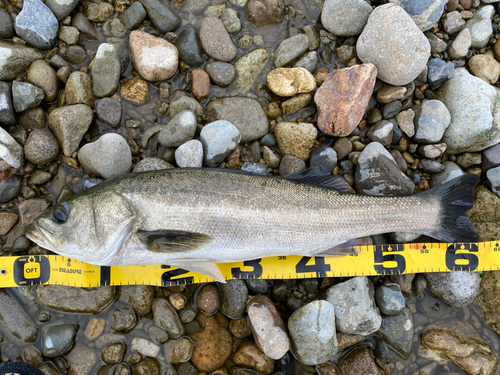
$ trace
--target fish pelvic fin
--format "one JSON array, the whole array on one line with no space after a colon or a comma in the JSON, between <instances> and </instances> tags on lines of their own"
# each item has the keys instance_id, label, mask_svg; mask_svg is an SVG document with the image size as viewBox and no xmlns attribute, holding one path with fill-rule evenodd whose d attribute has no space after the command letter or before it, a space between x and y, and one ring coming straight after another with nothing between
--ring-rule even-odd
<instances>
[{"instance_id":1,"label":"fish pelvic fin","mask_svg":"<svg viewBox=\"0 0 500 375\"><path fill-rule=\"evenodd\" d=\"M319 253L313 255L319 257L344 256L355 253L358 251L353 247L362 245L363 241L362 238L354 238L334 246L328 249L322 251Z\"/></svg>"},{"instance_id":2,"label":"fish pelvic fin","mask_svg":"<svg viewBox=\"0 0 500 375\"><path fill-rule=\"evenodd\" d=\"M446 183L418 194L422 199L426 196L437 198L440 202L442 207L441 226L437 230L428 232L424 234L445 242L474 242L478 241L478 235L474 227L466 213L467 210L471 209L474 201L474 189L478 182L479 176L472 174L465 174Z\"/></svg>"},{"instance_id":3,"label":"fish pelvic fin","mask_svg":"<svg viewBox=\"0 0 500 375\"><path fill-rule=\"evenodd\" d=\"M346 193L356 193L353 189L342 176L337 175L333 175L327 171L323 167L315 166L302 171L286 175L284 178L296 181L296 182L315 186L319 186L331 188L339 192Z\"/></svg>"},{"instance_id":4,"label":"fish pelvic fin","mask_svg":"<svg viewBox=\"0 0 500 375\"><path fill-rule=\"evenodd\" d=\"M206 244L211 241L211 237L207 235L200 233L172 230L158 230L154 231L138 231L137 234L139 240L146 245L147 250L149 251L161 253L173 253L186 252L186 253L197 250Z\"/></svg>"},{"instance_id":5,"label":"fish pelvic fin","mask_svg":"<svg viewBox=\"0 0 500 375\"><path fill-rule=\"evenodd\" d=\"M218 267L214 263L207 261L202 261L194 259L179 259L167 262L172 266L180 268L185 270L194 272L202 274L208 276L213 279L221 283L226 283L225 279Z\"/></svg>"}]
</instances>

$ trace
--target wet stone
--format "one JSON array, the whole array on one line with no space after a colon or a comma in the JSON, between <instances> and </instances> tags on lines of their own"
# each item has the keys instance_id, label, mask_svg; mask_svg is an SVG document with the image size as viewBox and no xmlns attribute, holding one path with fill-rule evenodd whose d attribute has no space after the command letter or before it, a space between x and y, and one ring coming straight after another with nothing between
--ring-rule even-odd
<instances>
[{"instance_id":1,"label":"wet stone","mask_svg":"<svg viewBox=\"0 0 500 375\"><path fill-rule=\"evenodd\" d=\"M59 28L58 35L59 39L63 41L68 44L75 44L77 43L79 38L79 34L80 34L77 28L70 26L62 26Z\"/></svg>"},{"instance_id":2,"label":"wet stone","mask_svg":"<svg viewBox=\"0 0 500 375\"><path fill-rule=\"evenodd\" d=\"M112 365L117 364L123 361L126 353L126 346L122 343L116 343L105 347L101 351L101 358L106 364L110 364Z\"/></svg>"},{"instance_id":3,"label":"wet stone","mask_svg":"<svg viewBox=\"0 0 500 375\"><path fill-rule=\"evenodd\" d=\"M154 320L157 327L164 329L168 333L169 337L174 339L178 338L184 334L184 327L181 322L178 316L176 310L172 306L167 299L159 298L153 301L153 308Z\"/></svg>"},{"instance_id":4,"label":"wet stone","mask_svg":"<svg viewBox=\"0 0 500 375\"><path fill-rule=\"evenodd\" d=\"M449 79L453 77L454 73L454 66L452 62L447 63L443 60L438 58L430 59L427 64L428 70L427 77L427 81L431 88L436 88Z\"/></svg>"},{"instance_id":5,"label":"wet stone","mask_svg":"<svg viewBox=\"0 0 500 375\"><path fill-rule=\"evenodd\" d=\"M23 3L23 8L16 18L14 25L17 35L31 45L42 50L46 50L54 47L57 39L58 22L55 16L47 6L39 0L25 0Z\"/></svg>"},{"instance_id":6,"label":"wet stone","mask_svg":"<svg viewBox=\"0 0 500 375\"><path fill-rule=\"evenodd\" d=\"M264 48L259 48L241 57L233 64L236 71L236 80L241 91L244 93L252 88L257 78L267 65L269 58L269 52Z\"/></svg>"},{"instance_id":7,"label":"wet stone","mask_svg":"<svg viewBox=\"0 0 500 375\"><path fill-rule=\"evenodd\" d=\"M424 274L427 281L427 287L431 293L441 299L450 306L464 306L468 305L474 301L479 291L480 283L480 275L472 272L460 272L443 273L428 273Z\"/></svg>"},{"instance_id":8,"label":"wet stone","mask_svg":"<svg viewBox=\"0 0 500 375\"><path fill-rule=\"evenodd\" d=\"M379 368L375 362L369 349L367 348L356 348L343 358L339 366L339 370L343 373L350 374L370 374L381 375L385 373Z\"/></svg>"},{"instance_id":9,"label":"wet stone","mask_svg":"<svg viewBox=\"0 0 500 375\"><path fill-rule=\"evenodd\" d=\"M120 300L131 305L135 312L141 317L146 315L151 311L154 297L154 288L150 286L137 285L139 286L121 286Z\"/></svg>"},{"instance_id":10,"label":"wet stone","mask_svg":"<svg viewBox=\"0 0 500 375\"><path fill-rule=\"evenodd\" d=\"M142 22L146 17L147 13L142 4L138 1L136 1L122 13L118 17L118 18L126 29L130 30L134 30L138 28L142 23Z\"/></svg>"},{"instance_id":11,"label":"wet stone","mask_svg":"<svg viewBox=\"0 0 500 375\"><path fill-rule=\"evenodd\" d=\"M12 81L12 95L14 108L16 112L22 112L29 109L33 108L39 105L42 101L44 97L43 90L31 84L24 82Z\"/></svg>"},{"instance_id":12,"label":"wet stone","mask_svg":"<svg viewBox=\"0 0 500 375\"><path fill-rule=\"evenodd\" d=\"M175 31L179 27L181 22L178 16L171 11L168 7L158 0L139 0L146 10L149 18L153 25L160 33L164 34L171 31Z\"/></svg>"},{"instance_id":13,"label":"wet stone","mask_svg":"<svg viewBox=\"0 0 500 375\"><path fill-rule=\"evenodd\" d=\"M220 297L218 288L215 285L208 284L200 288L196 297L196 305L198 309L202 312L210 315L214 313L219 310L220 306Z\"/></svg>"},{"instance_id":14,"label":"wet stone","mask_svg":"<svg viewBox=\"0 0 500 375\"><path fill-rule=\"evenodd\" d=\"M193 94L197 100L202 100L207 98L209 94L210 86L210 80L208 74L204 70L198 69L200 70L194 70L191 72L192 78L192 90Z\"/></svg>"},{"instance_id":15,"label":"wet stone","mask_svg":"<svg viewBox=\"0 0 500 375\"><path fill-rule=\"evenodd\" d=\"M121 119L122 115L122 107L120 102L114 99L110 98L103 98L97 102L96 109L97 120L113 128L117 128L120 124Z\"/></svg>"},{"instance_id":16,"label":"wet stone","mask_svg":"<svg viewBox=\"0 0 500 375\"><path fill-rule=\"evenodd\" d=\"M54 323L43 327L42 333L43 335L42 339L43 355L47 357L58 357L63 355L70 350L73 344L77 328L75 324L68 324Z\"/></svg>"},{"instance_id":17,"label":"wet stone","mask_svg":"<svg viewBox=\"0 0 500 375\"><path fill-rule=\"evenodd\" d=\"M77 342L74 348L67 357L67 361L72 373L76 374L89 375L93 367L97 362L98 358L96 353L94 349L89 347L82 343Z\"/></svg>"},{"instance_id":18,"label":"wet stone","mask_svg":"<svg viewBox=\"0 0 500 375\"><path fill-rule=\"evenodd\" d=\"M107 323L112 330L117 331L129 331L133 329L137 323L137 318L133 309L127 306L128 307L123 307L115 309L108 315Z\"/></svg>"},{"instance_id":19,"label":"wet stone","mask_svg":"<svg viewBox=\"0 0 500 375\"><path fill-rule=\"evenodd\" d=\"M316 51L312 51L305 54L296 61L292 66L292 67L296 68L303 68L307 70L311 73L313 73L317 70L318 58Z\"/></svg>"},{"instance_id":20,"label":"wet stone","mask_svg":"<svg viewBox=\"0 0 500 375\"><path fill-rule=\"evenodd\" d=\"M267 280L257 279L246 279L245 282L248 288L249 292L249 294L266 294L268 290L269 286L269 282Z\"/></svg>"},{"instance_id":21,"label":"wet stone","mask_svg":"<svg viewBox=\"0 0 500 375\"><path fill-rule=\"evenodd\" d=\"M241 31L242 27L238 12L231 8L229 8L224 10L221 20L225 27L227 31L231 34L237 34Z\"/></svg>"},{"instance_id":22,"label":"wet stone","mask_svg":"<svg viewBox=\"0 0 500 375\"><path fill-rule=\"evenodd\" d=\"M236 71L233 65L227 63L214 61L209 63L205 66L205 70L209 76L212 82L219 86L224 87L228 86L230 84L234 81L236 75Z\"/></svg>"},{"instance_id":23,"label":"wet stone","mask_svg":"<svg viewBox=\"0 0 500 375\"><path fill-rule=\"evenodd\" d=\"M191 358L195 347L193 342L187 337L182 337L176 340L171 340L166 344L164 345L164 349L165 359L170 362L174 364L178 364L188 362Z\"/></svg>"},{"instance_id":24,"label":"wet stone","mask_svg":"<svg viewBox=\"0 0 500 375\"><path fill-rule=\"evenodd\" d=\"M91 65L92 77L92 92L96 98L101 98L113 95L117 91L121 70L118 52L112 44L102 43L99 47Z\"/></svg>"},{"instance_id":25,"label":"wet stone","mask_svg":"<svg viewBox=\"0 0 500 375\"><path fill-rule=\"evenodd\" d=\"M398 284L388 283L381 286L377 288L375 296L376 303L382 314L389 315L396 315L400 313L405 306L405 300L400 288Z\"/></svg>"},{"instance_id":26,"label":"wet stone","mask_svg":"<svg viewBox=\"0 0 500 375\"><path fill-rule=\"evenodd\" d=\"M243 280L228 280L226 284L219 284L219 286L221 293L222 304L221 311L226 317L233 319L239 318L245 312L247 299L248 295L248 290L246 285Z\"/></svg>"},{"instance_id":27,"label":"wet stone","mask_svg":"<svg viewBox=\"0 0 500 375\"><path fill-rule=\"evenodd\" d=\"M0 289L0 310L1 332L3 336L7 338L13 343L23 345L35 342L38 336L38 328L31 318L26 312L20 303L5 289Z\"/></svg>"},{"instance_id":28,"label":"wet stone","mask_svg":"<svg viewBox=\"0 0 500 375\"><path fill-rule=\"evenodd\" d=\"M290 38L286 39L280 43L274 54L274 63L276 67L283 67L287 66L300 56L307 51L309 46L309 42L307 36L303 34L299 34Z\"/></svg>"},{"instance_id":29,"label":"wet stone","mask_svg":"<svg viewBox=\"0 0 500 375\"><path fill-rule=\"evenodd\" d=\"M271 71L267 76L268 85L271 91L280 96L285 96L283 97L292 96L301 93L305 93L313 91L316 87L316 83L312 74L304 68L279 68Z\"/></svg>"},{"instance_id":30,"label":"wet stone","mask_svg":"<svg viewBox=\"0 0 500 375\"><path fill-rule=\"evenodd\" d=\"M102 3L92 3L87 6L86 11L86 15L89 21L96 22L103 22L113 15L114 11L113 5L104 2Z\"/></svg>"},{"instance_id":31,"label":"wet stone","mask_svg":"<svg viewBox=\"0 0 500 375\"><path fill-rule=\"evenodd\" d=\"M60 21L67 17L73 10L76 6L78 2L77 0L47 0L46 5L52 12L56 18Z\"/></svg>"},{"instance_id":32,"label":"wet stone","mask_svg":"<svg viewBox=\"0 0 500 375\"><path fill-rule=\"evenodd\" d=\"M175 115L169 122L169 123L162 128L158 136L158 140L161 145L165 147L177 147L194 138L197 124L197 120L195 114L189 110L183 110Z\"/></svg>"},{"instance_id":33,"label":"wet stone","mask_svg":"<svg viewBox=\"0 0 500 375\"><path fill-rule=\"evenodd\" d=\"M93 341L97 339L103 332L105 327L106 321L104 318L93 318L91 319L90 319L84 331L84 335L89 341Z\"/></svg>"},{"instance_id":34,"label":"wet stone","mask_svg":"<svg viewBox=\"0 0 500 375\"><path fill-rule=\"evenodd\" d=\"M246 316L237 319L231 320L229 327L231 334L237 338L244 338L250 336L252 333Z\"/></svg>"},{"instance_id":35,"label":"wet stone","mask_svg":"<svg viewBox=\"0 0 500 375\"><path fill-rule=\"evenodd\" d=\"M238 145L242 137L241 136L238 128L228 121L221 120L210 123L204 126L200 134L200 140L203 145L204 157L204 164L209 167L217 167Z\"/></svg>"},{"instance_id":36,"label":"wet stone","mask_svg":"<svg viewBox=\"0 0 500 375\"><path fill-rule=\"evenodd\" d=\"M235 364L253 368L258 371L265 373L270 373L274 368L274 360L265 355L253 342L244 342L238 349L234 354L233 359Z\"/></svg>"},{"instance_id":37,"label":"wet stone","mask_svg":"<svg viewBox=\"0 0 500 375\"><path fill-rule=\"evenodd\" d=\"M131 345L131 349L147 357L157 357L160 352L160 346L159 346L148 340L138 337L136 337L132 339Z\"/></svg>"},{"instance_id":38,"label":"wet stone","mask_svg":"<svg viewBox=\"0 0 500 375\"><path fill-rule=\"evenodd\" d=\"M204 62L202 45L201 44L196 28L190 25L188 25L181 30L179 34L177 42L175 44L178 50L179 56L179 60L185 62L188 66L193 67L197 67L201 66Z\"/></svg>"},{"instance_id":39,"label":"wet stone","mask_svg":"<svg viewBox=\"0 0 500 375\"><path fill-rule=\"evenodd\" d=\"M218 18L211 17L204 18L200 27L200 38L203 48L208 55L216 60L225 62L229 62L235 58L237 54L237 48L233 43L227 31L222 23Z\"/></svg>"},{"instance_id":40,"label":"wet stone","mask_svg":"<svg viewBox=\"0 0 500 375\"><path fill-rule=\"evenodd\" d=\"M85 48L79 45L70 45L68 46L64 46L60 48L59 53L60 56L69 63L74 64L80 64L84 63L87 57L87 52Z\"/></svg>"},{"instance_id":41,"label":"wet stone","mask_svg":"<svg viewBox=\"0 0 500 375\"><path fill-rule=\"evenodd\" d=\"M7 125L15 125L16 121L14 113L14 108L12 100L12 95L11 88L9 84L5 82L0 82L0 123Z\"/></svg>"},{"instance_id":42,"label":"wet stone","mask_svg":"<svg viewBox=\"0 0 500 375\"><path fill-rule=\"evenodd\" d=\"M132 78L126 78L120 81L120 94L123 98L132 102L136 104L141 104L145 102L148 98L149 93L148 86L147 82L140 77L136 76Z\"/></svg>"},{"instance_id":43,"label":"wet stone","mask_svg":"<svg viewBox=\"0 0 500 375\"><path fill-rule=\"evenodd\" d=\"M21 186L22 180L20 176L16 175L11 175L5 179L0 181L0 203L6 203L14 199L20 195L21 190Z\"/></svg>"},{"instance_id":44,"label":"wet stone","mask_svg":"<svg viewBox=\"0 0 500 375\"><path fill-rule=\"evenodd\" d=\"M49 130L35 129L30 134L25 143L25 149L24 147L26 158L35 165L47 164L54 160L58 157L60 151L59 144L55 136Z\"/></svg>"},{"instance_id":45,"label":"wet stone","mask_svg":"<svg viewBox=\"0 0 500 375\"><path fill-rule=\"evenodd\" d=\"M283 0L261 1L263 0L249 0L246 6L246 10L247 16L249 21L258 28L263 26L270 25L281 24L284 20L284 4Z\"/></svg>"}]
</instances>

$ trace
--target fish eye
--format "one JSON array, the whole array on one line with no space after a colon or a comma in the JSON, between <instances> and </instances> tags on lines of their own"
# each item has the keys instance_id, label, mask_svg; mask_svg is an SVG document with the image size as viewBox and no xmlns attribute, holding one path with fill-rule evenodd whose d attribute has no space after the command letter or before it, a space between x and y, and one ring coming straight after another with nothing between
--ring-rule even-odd
<instances>
[{"instance_id":1,"label":"fish eye","mask_svg":"<svg viewBox=\"0 0 500 375\"><path fill-rule=\"evenodd\" d=\"M68 211L65 205L59 205L54 208L52 212L52 216L55 222L60 224L64 223L67 219L68 215Z\"/></svg>"}]
</instances>

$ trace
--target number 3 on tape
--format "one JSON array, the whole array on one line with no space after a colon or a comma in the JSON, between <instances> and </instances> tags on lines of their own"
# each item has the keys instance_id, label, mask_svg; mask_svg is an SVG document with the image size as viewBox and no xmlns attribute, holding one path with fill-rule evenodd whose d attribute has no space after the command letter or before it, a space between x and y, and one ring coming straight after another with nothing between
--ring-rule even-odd
<instances>
[{"instance_id":1,"label":"number 3 on tape","mask_svg":"<svg viewBox=\"0 0 500 375\"><path fill-rule=\"evenodd\" d=\"M404 252L404 245L400 244L401 245L380 245L374 246L374 268L377 273L381 275L390 275L401 274L405 272L406 266L406 261L403 255L397 253Z\"/></svg>"}]
</instances>

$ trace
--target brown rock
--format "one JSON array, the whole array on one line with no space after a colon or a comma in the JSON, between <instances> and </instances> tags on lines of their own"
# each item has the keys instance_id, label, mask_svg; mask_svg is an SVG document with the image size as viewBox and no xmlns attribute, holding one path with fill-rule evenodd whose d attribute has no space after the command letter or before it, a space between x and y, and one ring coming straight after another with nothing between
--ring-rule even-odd
<instances>
[{"instance_id":1,"label":"brown rock","mask_svg":"<svg viewBox=\"0 0 500 375\"><path fill-rule=\"evenodd\" d=\"M480 185L475 188L475 200L472 208L469 212L470 219L476 229L479 236L479 241L497 241L500 237L500 198L498 197L487 188Z\"/></svg>"},{"instance_id":2,"label":"brown rock","mask_svg":"<svg viewBox=\"0 0 500 375\"><path fill-rule=\"evenodd\" d=\"M189 338L185 337L180 338L175 340L170 340L164 345L164 349L165 359L169 362L174 364L178 364L186 362L190 360L192 356L195 347L193 342Z\"/></svg>"},{"instance_id":3,"label":"brown rock","mask_svg":"<svg viewBox=\"0 0 500 375\"><path fill-rule=\"evenodd\" d=\"M345 349L355 345L360 342L366 337L362 335L348 334L347 334L339 332L336 333L338 344L338 351L339 353Z\"/></svg>"},{"instance_id":4,"label":"brown rock","mask_svg":"<svg viewBox=\"0 0 500 375\"><path fill-rule=\"evenodd\" d=\"M191 72L192 76L192 90L193 94L197 100L201 100L207 98L209 94L210 86L210 79L207 73L203 70L194 70Z\"/></svg>"},{"instance_id":5,"label":"brown rock","mask_svg":"<svg viewBox=\"0 0 500 375\"><path fill-rule=\"evenodd\" d=\"M469 9L470 8L472 4L472 0L459 0L459 4L465 9Z\"/></svg>"},{"instance_id":6,"label":"brown rock","mask_svg":"<svg viewBox=\"0 0 500 375\"><path fill-rule=\"evenodd\" d=\"M484 312L487 324L497 332L497 334L500 334L500 316L498 313L500 310L500 271L490 271L482 274L478 298L479 303Z\"/></svg>"},{"instance_id":7,"label":"brown rock","mask_svg":"<svg viewBox=\"0 0 500 375\"><path fill-rule=\"evenodd\" d=\"M44 110L40 107L36 107L21 113L18 118L18 123L22 128L27 129L41 129L45 128L47 118Z\"/></svg>"},{"instance_id":8,"label":"brown rock","mask_svg":"<svg viewBox=\"0 0 500 375\"><path fill-rule=\"evenodd\" d=\"M67 357L69 368L68 375L86 375L90 374L93 367L97 361L97 355L93 349L84 345L84 344L77 341L76 345Z\"/></svg>"},{"instance_id":9,"label":"brown rock","mask_svg":"<svg viewBox=\"0 0 500 375\"><path fill-rule=\"evenodd\" d=\"M307 70L299 67L300 68L278 68L271 71L267 76L268 85L271 91L280 96L285 96L283 97L292 96L301 93L305 93L313 91L316 87L316 82L313 75Z\"/></svg>"},{"instance_id":10,"label":"brown rock","mask_svg":"<svg viewBox=\"0 0 500 375\"><path fill-rule=\"evenodd\" d=\"M35 198L27 200L20 203L18 207L19 212L21 219L22 225L28 225L32 223L34 219L42 213L46 209L51 205L51 201L47 199L41 198Z\"/></svg>"},{"instance_id":11,"label":"brown rock","mask_svg":"<svg viewBox=\"0 0 500 375\"><path fill-rule=\"evenodd\" d=\"M244 366L248 366L253 368L260 372L266 374L272 372L274 368L274 360L266 355L259 349L255 343L247 341L240 345L240 346L233 356L233 360L236 364Z\"/></svg>"},{"instance_id":12,"label":"brown rock","mask_svg":"<svg viewBox=\"0 0 500 375\"><path fill-rule=\"evenodd\" d=\"M337 155L337 160L341 160L347 156L351 153L353 149L353 145L352 144L347 138L343 137L336 139L335 144L334 142L333 148L335 151Z\"/></svg>"},{"instance_id":13,"label":"brown rock","mask_svg":"<svg viewBox=\"0 0 500 375\"><path fill-rule=\"evenodd\" d=\"M311 92L309 93L305 93L299 94L283 102L282 103L282 111L284 115L289 115L294 113L305 107L312 101L313 97L313 93Z\"/></svg>"},{"instance_id":14,"label":"brown rock","mask_svg":"<svg viewBox=\"0 0 500 375\"><path fill-rule=\"evenodd\" d=\"M7 234L17 222L19 217L17 214L3 211L1 212L0 213L0 235L2 236Z\"/></svg>"},{"instance_id":15,"label":"brown rock","mask_svg":"<svg viewBox=\"0 0 500 375\"><path fill-rule=\"evenodd\" d=\"M265 109L266 113L270 120L273 120L280 116L282 116L282 112L280 106L278 102L272 102L267 105L266 105Z\"/></svg>"},{"instance_id":16,"label":"brown rock","mask_svg":"<svg viewBox=\"0 0 500 375\"><path fill-rule=\"evenodd\" d=\"M318 108L318 126L323 133L341 137L349 135L361 120L373 91L377 74L377 69L373 64L370 63L338 70L331 72L315 94L314 100Z\"/></svg>"},{"instance_id":17,"label":"brown rock","mask_svg":"<svg viewBox=\"0 0 500 375\"><path fill-rule=\"evenodd\" d=\"M59 144L56 138L49 130L41 129L35 129L29 135L25 143L25 154L27 159L34 164L47 164L54 160L58 157L60 150Z\"/></svg>"},{"instance_id":18,"label":"brown rock","mask_svg":"<svg viewBox=\"0 0 500 375\"><path fill-rule=\"evenodd\" d=\"M129 45L131 60L134 67L141 77L149 81L160 81L165 80L173 76L177 70L178 64L178 52L176 47L165 39L153 36L143 31L134 30L130 33L129 40Z\"/></svg>"},{"instance_id":19,"label":"brown rock","mask_svg":"<svg viewBox=\"0 0 500 375\"><path fill-rule=\"evenodd\" d=\"M44 101L49 102L53 101L57 96L59 89L59 81L56 74L54 70L46 61L42 60L36 60L30 67L27 74L26 82L30 83L42 89L45 96Z\"/></svg>"},{"instance_id":20,"label":"brown rock","mask_svg":"<svg viewBox=\"0 0 500 375\"><path fill-rule=\"evenodd\" d=\"M247 317L243 317L233 320L231 320L229 327L230 332L237 338L244 338L252 334L251 328L250 327L248 323Z\"/></svg>"},{"instance_id":21,"label":"brown rock","mask_svg":"<svg viewBox=\"0 0 500 375\"><path fill-rule=\"evenodd\" d=\"M88 74L78 71L71 73L68 79L66 85L64 92L65 96L66 105L79 104L85 104L94 109L95 100L92 93L92 83L91 79Z\"/></svg>"},{"instance_id":22,"label":"brown rock","mask_svg":"<svg viewBox=\"0 0 500 375\"><path fill-rule=\"evenodd\" d=\"M195 318L201 327L201 331L190 334L191 339L195 342L195 347L191 359L191 361L198 370L208 372L213 371L221 367L224 363L232 354L232 338L229 332L218 324L214 316L201 313Z\"/></svg>"},{"instance_id":23,"label":"brown rock","mask_svg":"<svg viewBox=\"0 0 500 375\"><path fill-rule=\"evenodd\" d=\"M101 357L103 361L107 364L113 364L111 365L117 364L123 361L125 356L126 350L126 346L122 343L115 343L110 345L109 345L102 349L101 353Z\"/></svg>"},{"instance_id":24,"label":"brown rock","mask_svg":"<svg viewBox=\"0 0 500 375\"><path fill-rule=\"evenodd\" d=\"M279 122L275 128L275 134L282 156L291 155L297 157L305 161L308 159L317 136L317 130L312 124L307 123Z\"/></svg>"},{"instance_id":25,"label":"brown rock","mask_svg":"<svg viewBox=\"0 0 500 375\"><path fill-rule=\"evenodd\" d=\"M339 365L340 374L347 375L369 374L372 375L382 375L385 373L380 369L378 368L368 348L358 348L346 354L346 356L341 358Z\"/></svg>"},{"instance_id":26,"label":"brown rock","mask_svg":"<svg viewBox=\"0 0 500 375\"><path fill-rule=\"evenodd\" d=\"M249 21L257 27L260 27L268 25L281 24L284 20L284 0L249 0L246 6L246 10L247 16Z\"/></svg>"},{"instance_id":27,"label":"brown rock","mask_svg":"<svg viewBox=\"0 0 500 375\"><path fill-rule=\"evenodd\" d=\"M314 75L315 80L318 87L322 85L327 77L329 73L326 69L321 69L317 71L316 72Z\"/></svg>"},{"instance_id":28,"label":"brown rock","mask_svg":"<svg viewBox=\"0 0 500 375\"><path fill-rule=\"evenodd\" d=\"M500 39L499 41L498 39L493 48L494 55L496 60L500 62Z\"/></svg>"},{"instance_id":29,"label":"brown rock","mask_svg":"<svg viewBox=\"0 0 500 375\"><path fill-rule=\"evenodd\" d=\"M146 81L142 79L138 76L131 78L126 78L120 81L120 95L125 99L137 104L142 104L147 100L148 96L148 85Z\"/></svg>"},{"instance_id":30,"label":"brown rock","mask_svg":"<svg viewBox=\"0 0 500 375\"><path fill-rule=\"evenodd\" d=\"M378 102L383 104L388 103L392 101L402 99L407 91L406 87L402 86L398 86L386 85L380 89L377 93L377 100Z\"/></svg>"},{"instance_id":31,"label":"brown rock","mask_svg":"<svg viewBox=\"0 0 500 375\"><path fill-rule=\"evenodd\" d=\"M103 318L94 318L90 319L85 329L84 334L86 338L90 341L94 341L95 339L101 335L104 330L106 322L107 321Z\"/></svg>"},{"instance_id":32,"label":"brown rock","mask_svg":"<svg viewBox=\"0 0 500 375\"><path fill-rule=\"evenodd\" d=\"M468 63L469 64L469 68L472 74L482 79L489 84L493 84L499 80L500 74L500 63L491 56L487 54L478 54L471 57Z\"/></svg>"},{"instance_id":33,"label":"brown rock","mask_svg":"<svg viewBox=\"0 0 500 375\"><path fill-rule=\"evenodd\" d=\"M105 2L99 3L90 3L86 10L86 15L89 21L96 22L103 22L113 15L114 11L114 7L110 4Z\"/></svg>"},{"instance_id":34,"label":"brown rock","mask_svg":"<svg viewBox=\"0 0 500 375\"><path fill-rule=\"evenodd\" d=\"M207 284L200 289L196 297L196 305L199 310L207 314L212 314L219 310L221 304L220 299L219 289L215 286L211 284Z\"/></svg>"},{"instance_id":35,"label":"brown rock","mask_svg":"<svg viewBox=\"0 0 500 375\"><path fill-rule=\"evenodd\" d=\"M200 31L199 35L202 46L206 53L211 57L217 60L225 62L229 62L237 56L237 49L230 37L229 34L219 18L213 17L207 17L203 19L200 27Z\"/></svg>"}]
</instances>

